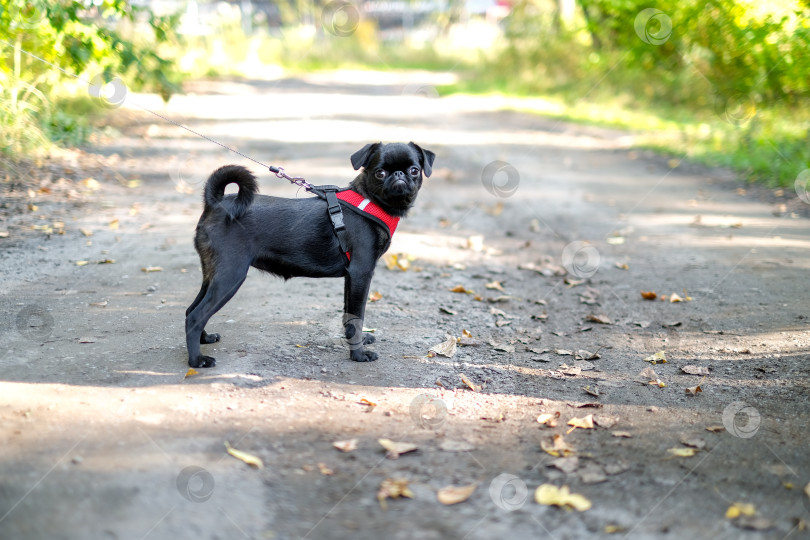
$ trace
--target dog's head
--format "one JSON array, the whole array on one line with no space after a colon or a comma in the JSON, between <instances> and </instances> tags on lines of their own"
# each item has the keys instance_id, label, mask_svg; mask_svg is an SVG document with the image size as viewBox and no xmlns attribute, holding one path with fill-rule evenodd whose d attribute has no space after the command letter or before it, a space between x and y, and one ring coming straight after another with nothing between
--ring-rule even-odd
<instances>
[{"instance_id":1,"label":"dog's head","mask_svg":"<svg viewBox=\"0 0 810 540\"><path fill-rule=\"evenodd\" d=\"M426 178L431 175L435 154L428 150L424 150L414 143L368 144L351 156L351 162L355 170L364 169L353 181L349 187L377 204L390 214L397 217L404 216L413 204L422 185L423 173Z\"/></svg>"}]
</instances>

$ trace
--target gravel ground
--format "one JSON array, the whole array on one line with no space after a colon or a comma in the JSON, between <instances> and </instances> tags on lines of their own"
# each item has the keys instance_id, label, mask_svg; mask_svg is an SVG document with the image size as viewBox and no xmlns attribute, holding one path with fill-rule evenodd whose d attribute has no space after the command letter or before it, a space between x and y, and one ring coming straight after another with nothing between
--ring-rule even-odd
<instances>
[{"instance_id":1,"label":"gravel ground","mask_svg":"<svg viewBox=\"0 0 810 540\"><path fill-rule=\"evenodd\" d=\"M44 163L5 165L0 246L0 326L5 346L0 357L0 535L3 539L112 538L423 538L807 538L810 520L809 371L810 350L807 206L791 192L774 192L739 184L732 174L634 150L632 133L574 125L506 110L498 98L430 98L431 92L410 92L437 82L427 73L372 74L335 73L272 81L198 81L164 107L152 96L134 96L110 117L114 127L91 148ZM351 363L339 336L342 287L340 280L280 280L252 271L242 289L208 324L223 340L202 349L218 359L217 367L187 377L183 314L200 286L199 261L191 243L204 180L216 166L239 162L259 173L262 193L306 197L259 166L131 106L134 102L170 116L262 162L280 165L316 184L347 184L353 175L348 156L369 141L414 141L438 154L432 175L394 239L389 258L377 267L365 324L375 330L377 363ZM583 511L537 503L534 492L542 485L565 486L591 504ZM377 499L386 479L410 490L411 498ZM473 485L476 491L449 506L443 487ZM226 443L263 460L259 470L226 453ZM378 439L416 445L416 451L388 456ZM449 336L458 343L452 357L428 353ZM332 443L352 440L357 448L342 453Z\"/></svg>"}]
</instances>

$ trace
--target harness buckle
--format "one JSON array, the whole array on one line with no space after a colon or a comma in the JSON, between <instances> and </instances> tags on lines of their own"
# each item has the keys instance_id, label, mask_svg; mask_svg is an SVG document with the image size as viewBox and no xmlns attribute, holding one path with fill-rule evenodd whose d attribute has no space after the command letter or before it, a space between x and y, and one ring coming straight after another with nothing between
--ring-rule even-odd
<instances>
[{"instance_id":1,"label":"harness buckle","mask_svg":"<svg viewBox=\"0 0 810 540\"><path fill-rule=\"evenodd\" d=\"M345 224L344 222L342 210L339 204L335 206L331 206L328 208L330 216L333 226L336 231L340 231L345 229Z\"/></svg>"}]
</instances>

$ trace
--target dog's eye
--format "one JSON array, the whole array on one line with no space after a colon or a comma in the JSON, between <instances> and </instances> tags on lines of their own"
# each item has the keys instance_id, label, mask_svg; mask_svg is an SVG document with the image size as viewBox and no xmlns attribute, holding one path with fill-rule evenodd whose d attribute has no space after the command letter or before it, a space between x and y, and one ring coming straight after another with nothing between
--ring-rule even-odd
<instances>
[{"instance_id":1,"label":"dog's eye","mask_svg":"<svg viewBox=\"0 0 810 540\"><path fill-rule=\"evenodd\" d=\"M386 176L386 172L384 170L380 169L378 169L374 174L375 178L379 180L383 180Z\"/></svg>"},{"instance_id":2,"label":"dog's eye","mask_svg":"<svg viewBox=\"0 0 810 540\"><path fill-rule=\"evenodd\" d=\"M419 174L420 170L418 167L414 166L409 169L409 175L413 176L417 176Z\"/></svg>"}]
</instances>

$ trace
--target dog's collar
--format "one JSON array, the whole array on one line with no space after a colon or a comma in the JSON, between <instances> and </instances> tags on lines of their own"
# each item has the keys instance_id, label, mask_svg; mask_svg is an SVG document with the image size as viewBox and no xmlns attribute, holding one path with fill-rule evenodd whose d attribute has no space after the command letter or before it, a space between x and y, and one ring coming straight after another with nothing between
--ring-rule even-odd
<instances>
[{"instance_id":1,"label":"dog's collar","mask_svg":"<svg viewBox=\"0 0 810 540\"><path fill-rule=\"evenodd\" d=\"M378 205L354 190L346 189L347 190L338 191L336 195L338 199L348 204L387 227L390 237L392 237L401 218L389 214Z\"/></svg>"}]
</instances>

